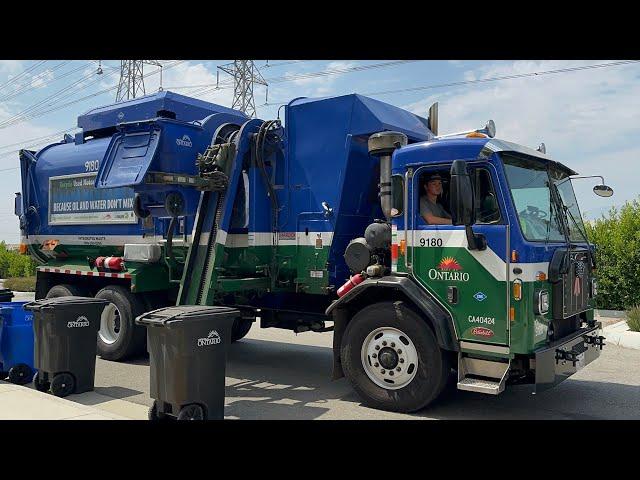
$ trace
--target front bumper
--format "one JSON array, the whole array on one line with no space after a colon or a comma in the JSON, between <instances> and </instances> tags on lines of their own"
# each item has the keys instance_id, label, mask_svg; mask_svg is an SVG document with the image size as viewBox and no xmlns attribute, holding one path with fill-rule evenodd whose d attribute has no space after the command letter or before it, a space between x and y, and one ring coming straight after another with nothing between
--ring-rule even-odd
<instances>
[{"instance_id":1,"label":"front bumper","mask_svg":"<svg viewBox=\"0 0 640 480\"><path fill-rule=\"evenodd\" d=\"M550 344L550 345L535 351L535 392L540 392L551 388L569 377L599 357L600 353L604 344L604 337L600 336L601 328L601 322L596 322L595 326L578 330L570 335Z\"/></svg>"}]
</instances>

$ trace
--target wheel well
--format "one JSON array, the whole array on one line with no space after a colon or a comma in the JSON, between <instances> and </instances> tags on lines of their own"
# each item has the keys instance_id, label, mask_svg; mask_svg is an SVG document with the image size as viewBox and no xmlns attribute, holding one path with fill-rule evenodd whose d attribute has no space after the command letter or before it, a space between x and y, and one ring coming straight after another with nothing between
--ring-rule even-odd
<instances>
[{"instance_id":1,"label":"wheel well","mask_svg":"<svg viewBox=\"0 0 640 480\"><path fill-rule=\"evenodd\" d=\"M131 283L130 279L98 277L86 276L41 272L37 272L36 291L36 299L45 298L49 290L56 285L64 284L81 286L88 289L91 296L95 296L99 290L107 286L121 286L130 291ZM171 302L166 291L152 291L148 292L134 293L134 295L141 299L148 311L170 305Z\"/></svg>"},{"instance_id":2,"label":"wheel well","mask_svg":"<svg viewBox=\"0 0 640 480\"><path fill-rule=\"evenodd\" d=\"M436 334L435 328L432 320L419 309L414 303L402 290L394 288L371 288L366 291L344 306L348 312L348 318L347 323L352 319L355 314L367 306L376 303L388 301L388 302L403 301L407 307L414 311L432 330Z\"/></svg>"}]
</instances>

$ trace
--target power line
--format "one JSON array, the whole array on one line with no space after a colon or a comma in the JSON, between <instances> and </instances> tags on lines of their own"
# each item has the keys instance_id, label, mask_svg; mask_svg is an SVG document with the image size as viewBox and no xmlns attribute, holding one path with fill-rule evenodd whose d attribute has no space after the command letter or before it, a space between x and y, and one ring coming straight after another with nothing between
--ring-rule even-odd
<instances>
[{"instance_id":1,"label":"power line","mask_svg":"<svg viewBox=\"0 0 640 480\"><path fill-rule=\"evenodd\" d=\"M0 150L11 147L21 145L25 145L29 144L38 140L45 139L57 136L63 134L72 130L76 129L78 127L71 127L64 130L39 137L34 138L11 144L3 145L0 146Z\"/></svg>"},{"instance_id":2,"label":"power line","mask_svg":"<svg viewBox=\"0 0 640 480\"><path fill-rule=\"evenodd\" d=\"M252 60L233 60L235 61L217 68L233 76L234 82L234 95L231 108L240 110L250 117L255 117L254 85L259 84L268 87L267 83L258 70Z\"/></svg>"},{"instance_id":3,"label":"power line","mask_svg":"<svg viewBox=\"0 0 640 480\"><path fill-rule=\"evenodd\" d=\"M269 83L280 83L298 80L349 73L355 72L401 65L402 64L414 62L420 60L402 60L398 61L384 62L375 64L363 65L358 65L350 67L334 68L321 71L281 76L265 79ZM190 94L196 98L215 90L222 90L230 87L220 87L216 85L210 88L206 88L197 92L191 92ZM202 85L203 87L207 87L207 85Z\"/></svg>"},{"instance_id":4,"label":"power line","mask_svg":"<svg viewBox=\"0 0 640 480\"><path fill-rule=\"evenodd\" d=\"M8 124L4 123L0 123L0 129L6 128L43 115L53 112L94 97L99 96L117 89L117 85L97 92L71 101L47 110L41 110L26 117L18 120L14 120L13 122ZM164 65L163 69L166 70L174 67L182 63L186 62L186 60L180 60L168 65ZM145 74L144 78L157 74L160 71L156 70L155 71ZM83 89L91 85L85 85L82 89ZM96 83L97 81L92 83Z\"/></svg>"},{"instance_id":5,"label":"power line","mask_svg":"<svg viewBox=\"0 0 640 480\"><path fill-rule=\"evenodd\" d=\"M23 71L5 82L4 84L0 85L0 90L14 83L23 76L29 73L37 68L46 62L46 60L42 60L44 61L40 61L33 65L29 67Z\"/></svg>"},{"instance_id":6,"label":"power line","mask_svg":"<svg viewBox=\"0 0 640 480\"><path fill-rule=\"evenodd\" d=\"M160 90L162 90L162 64L156 60L121 60L120 77L116 95L116 102L131 99L141 95L145 95L144 74L144 65L146 64L158 66L160 70Z\"/></svg>"},{"instance_id":7,"label":"power line","mask_svg":"<svg viewBox=\"0 0 640 480\"><path fill-rule=\"evenodd\" d=\"M84 75L79 79L67 86L29 106L20 112L0 123L0 129L14 124L21 119L27 119L26 115L30 114L42 107L45 107L51 105L45 103L71 90L82 83L86 80L95 75L95 72L91 72ZM96 80L101 82L101 79ZM83 87L86 88L87 84Z\"/></svg>"},{"instance_id":8,"label":"power line","mask_svg":"<svg viewBox=\"0 0 640 480\"><path fill-rule=\"evenodd\" d=\"M632 60L630 61L622 61L576 67L571 67L553 70L510 75L505 76L455 82L422 86L391 90L372 92L366 92L361 94L370 96L377 95L383 95L395 93L404 93L431 89L490 82L513 79L553 74L566 73L590 69L611 67L640 62L640 60ZM289 101L281 102L275 101L272 103L266 103L262 106L274 106L285 105Z\"/></svg>"},{"instance_id":9,"label":"power line","mask_svg":"<svg viewBox=\"0 0 640 480\"><path fill-rule=\"evenodd\" d=\"M528 77L571 72L590 69L610 67L634 63L640 62L640 60L632 60L630 61L623 61L577 67L574 67L522 74L518 74L480 79L425 86L407 88L395 90L391 90L365 93L362 95L382 95L394 93L400 93L424 90L428 89L448 87L490 82Z\"/></svg>"},{"instance_id":10,"label":"power line","mask_svg":"<svg viewBox=\"0 0 640 480\"><path fill-rule=\"evenodd\" d=\"M74 69L57 76L44 84L40 86L30 86L25 84L22 89L17 90L12 93L0 98L0 101L7 101L12 99L18 96L36 89L46 87L53 83L81 70L85 68L91 64L87 63L80 66Z\"/></svg>"}]
</instances>

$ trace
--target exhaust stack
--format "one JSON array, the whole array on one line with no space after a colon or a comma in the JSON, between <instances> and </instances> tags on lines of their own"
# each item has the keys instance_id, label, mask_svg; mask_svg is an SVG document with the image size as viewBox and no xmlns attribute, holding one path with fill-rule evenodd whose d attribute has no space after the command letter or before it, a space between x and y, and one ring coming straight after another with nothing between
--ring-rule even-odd
<instances>
[{"instance_id":1,"label":"exhaust stack","mask_svg":"<svg viewBox=\"0 0 640 480\"><path fill-rule=\"evenodd\" d=\"M399 132L386 131L376 133L370 136L368 142L368 146L369 154L380 158L380 174L379 193L382 210L388 222L391 217L392 202L391 181L391 158L394 150L408 144L408 139L406 135Z\"/></svg>"}]
</instances>

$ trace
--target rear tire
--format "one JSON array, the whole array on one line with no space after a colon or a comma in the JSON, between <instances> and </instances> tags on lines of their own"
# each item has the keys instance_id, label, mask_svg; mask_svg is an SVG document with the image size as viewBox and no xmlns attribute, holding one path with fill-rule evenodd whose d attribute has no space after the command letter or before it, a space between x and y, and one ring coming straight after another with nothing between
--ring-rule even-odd
<instances>
[{"instance_id":1,"label":"rear tire","mask_svg":"<svg viewBox=\"0 0 640 480\"><path fill-rule=\"evenodd\" d=\"M52 287L47 293L46 298L55 298L69 296L77 296L86 297L91 296L88 290L84 287L70 284L60 284Z\"/></svg>"},{"instance_id":2,"label":"rear tire","mask_svg":"<svg viewBox=\"0 0 640 480\"><path fill-rule=\"evenodd\" d=\"M451 369L449 359L439 347L435 334L424 320L401 300L394 302L382 302L367 306L355 315L347 326L343 337L341 349L341 360L345 375L362 399L364 404L377 409L408 413L422 409L437 398L445 387ZM391 348L394 336L401 339L391 352ZM388 336L389 340L383 347L382 340ZM382 353L375 358L369 352ZM386 370L378 362L387 362ZM400 382L395 385L387 382L394 382L396 378ZM384 361L382 350L386 351ZM413 369L407 367L414 363ZM382 347L375 351L375 346ZM391 370L396 375L390 376Z\"/></svg>"},{"instance_id":3,"label":"rear tire","mask_svg":"<svg viewBox=\"0 0 640 480\"><path fill-rule=\"evenodd\" d=\"M235 342L241 339L247 335L253 325L253 321L241 318L237 318L234 322L232 327L231 342Z\"/></svg>"},{"instance_id":4,"label":"rear tire","mask_svg":"<svg viewBox=\"0 0 640 480\"><path fill-rule=\"evenodd\" d=\"M120 361L143 351L146 339L146 329L141 326L135 325L135 318L145 312L146 308L143 302L124 287L118 286L107 286L99 291L94 298L107 299L110 303L103 311L97 342L97 352L104 360Z\"/></svg>"}]
</instances>

